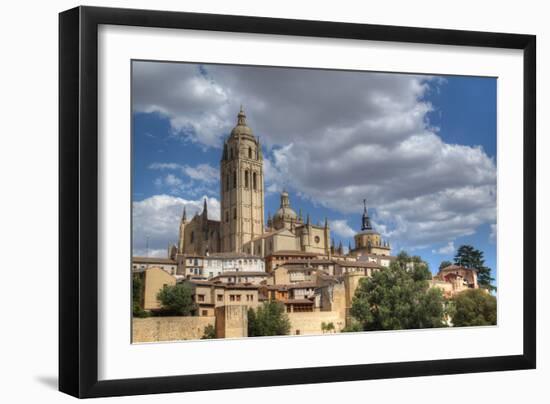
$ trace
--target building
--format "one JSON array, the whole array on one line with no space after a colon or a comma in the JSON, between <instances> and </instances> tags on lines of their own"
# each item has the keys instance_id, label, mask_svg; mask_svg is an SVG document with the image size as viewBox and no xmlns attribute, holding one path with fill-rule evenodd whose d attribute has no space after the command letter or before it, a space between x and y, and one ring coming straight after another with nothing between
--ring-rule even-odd
<instances>
[{"instance_id":1,"label":"building","mask_svg":"<svg viewBox=\"0 0 550 404\"><path fill-rule=\"evenodd\" d=\"M218 275L210 279L213 282L220 282L224 284L238 284L242 283L255 285L264 284L271 278L271 274L264 272L254 272L250 271L244 272L225 272Z\"/></svg>"},{"instance_id":2,"label":"building","mask_svg":"<svg viewBox=\"0 0 550 404\"><path fill-rule=\"evenodd\" d=\"M183 255L176 255L176 261L178 265L177 274L178 276L186 278L195 277L205 277L204 270L205 261L203 256L194 254L185 254Z\"/></svg>"},{"instance_id":3,"label":"building","mask_svg":"<svg viewBox=\"0 0 550 404\"><path fill-rule=\"evenodd\" d=\"M354 236L355 246L350 252L351 255L361 256L367 254L382 255L387 256L391 255L391 247L388 241L382 239L380 233L373 229L367 209L366 200L364 200L364 211L362 221L361 232Z\"/></svg>"},{"instance_id":4,"label":"building","mask_svg":"<svg viewBox=\"0 0 550 404\"><path fill-rule=\"evenodd\" d=\"M209 219L208 214L207 202L205 198L202 212L194 215L192 219L188 221L185 207L184 207L179 226L179 235L177 247L177 254L183 255L186 254L203 256L212 251L220 251L221 245L220 222L215 220Z\"/></svg>"},{"instance_id":5,"label":"building","mask_svg":"<svg viewBox=\"0 0 550 404\"><path fill-rule=\"evenodd\" d=\"M259 287L255 285L239 284L226 284L218 282L193 280L187 282L193 287L193 299L197 307L196 312L197 316L215 316L215 308L223 306L244 306L248 309L258 307L260 300L258 290Z\"/></svg>"},{"instance_id":6,"label":"building","mask_svg":"<svg viewBox=\"0 0 550 404\"><path fill-rule=\"evenodd\" d=\"M140 268L133 270L133 276L142 280L141 285L142 289L140 306L143 310L154 311L161 309L161 304L157 298L158 293L165 287L175 285L177 281L175 277L171 275L165 270L158 267L152 266L144 269Z\"/></svg>"},{"instance_id":7,"label":"building","mask_svg":"<svg viewBox=\"0 0 550 404\"><path fill-rule=\"evenodd\" d=\"M163 270L172 275L175 275L177 272L178 265L177 261L169 258L145 257L132 257L132 271L143 270L155 267Z\"/></svg>"},{"instance_id":8,"label":"building","mask_svg":"<svg viewBox=\"0 0 550 404\"><path fill-rule=\"evenodd\" d=\"M301 212L298 214L291 208L289 195L285 190L281 194L280 207L272 218L269 214L265 233L254 238L242 246L245 252L252 253L266 257L282 251L296 251L320 255L330 255L330 231L327 218L324 225L312 225L309 214L304 222Z\"/></svg>"},{"instance_id":9,"label":"building","mask_svg":"<svg viewBox=\"0 0 550 404\"><path fill-rule=\"evenodd\" d=\"M440 269L437 275L433 276L429 286L439 288L444 292L445 297L450 298L463 291L469 289L475 289L479 288L477 280L477 270L456 265L451 265L444 268Z\"/></svg>"}]
</instances>

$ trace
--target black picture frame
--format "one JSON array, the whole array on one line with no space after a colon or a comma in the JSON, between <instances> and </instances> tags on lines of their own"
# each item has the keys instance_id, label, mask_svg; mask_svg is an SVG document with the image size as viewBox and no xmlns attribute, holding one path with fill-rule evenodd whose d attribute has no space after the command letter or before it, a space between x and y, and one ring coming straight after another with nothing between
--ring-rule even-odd
<instances>
[{"instance_id":1,"label":"black picture frame","mask_svg":"<svg viewBox=\"0 0 550 404\"><path fill-rule=\"evenodd\" d=\"M536 97L536 37L532 35L463 31L317 21L143 10L87 7L78 7L59 14L59 234L59 391L81 398L268 386L360 380L525 369L534 369L536 365ZM524 237L523 242L523 355L489 357L288 369L98 381L98 121L98 28L100 24L183 29L400 42L516 49L523 50L524 69L523 112L524 147L523 166Z\"/></svg>"}]
</instances>

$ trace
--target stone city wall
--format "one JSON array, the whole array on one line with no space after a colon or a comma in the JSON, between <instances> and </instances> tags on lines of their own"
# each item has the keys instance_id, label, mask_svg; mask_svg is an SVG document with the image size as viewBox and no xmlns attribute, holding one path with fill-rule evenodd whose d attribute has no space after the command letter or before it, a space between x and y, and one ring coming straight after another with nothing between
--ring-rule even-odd
<instances>
[{"instance_id":1,"label":"stone city wall","mask_svg":"<svg viewBox=\"0 0 550 404\"><path fill-rule=\"evenodd\" d=\"M160 317L138 318L133 318L132 323L132 343L168 341L199 339L203 336L205 327L209 325L215 326L215 317L198 317L192 316L186 317L175 316L171 317Z\"/></svg>"},{"instance_id":2,"label":"stone city wall","mask_svg":"<svg viewBox=\"0 0 550 404\"><path fill-rule=\"evenodd\" d=\"M290 335L311 335L324 334L321 326L323 322L326 324L332 322L336 329L332 332L340 332L345 326L345 319L341 313L332 311L328 312L318 311L320 312L299 312L287 313L291 324Z\"/></svg>"}]
</instances>

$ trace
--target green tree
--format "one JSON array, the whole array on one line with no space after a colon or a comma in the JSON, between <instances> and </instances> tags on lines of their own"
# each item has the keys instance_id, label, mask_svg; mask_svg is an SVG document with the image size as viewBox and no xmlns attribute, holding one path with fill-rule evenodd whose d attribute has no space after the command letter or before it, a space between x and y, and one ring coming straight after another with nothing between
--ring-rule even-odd
<instances>
[{"instance_id":1,"label":"green tree","mask_svg":"<svg viewBox=\"0 0 550 404\"><path fill-rule=\"evenodd\" d=\"M439 270L440 270L444 268L452 265L453 263L451 261L445 260L441 262L439 266Z\"/></svg>"},{"instance_id":2,"label":"green tree","mask_svg":"<svg viewBox=\"0 0 550 404\"><path fill-rule=\"evenodd\" d=\"M460 293L453 298L453 308L452 319L453 325L457 327L468 326L472 326L495 325L497 318L497 304L496 297L481 289L470 289Z\"/></svg>"},{"instance_id":3,"label":"green tree","mask_svg":"<svg viewBox=\"0 0 550 404\"><path fill-rule=\"evenodd\" d=\"M200 338L203 339L215 339L216 337L216 331L214 326L210 324L204 328L204 332L202 337Z\"/></svg>"},{"instance_id":4,"label":"green tree","mask_svg":"<svg viewBox=\"0 0 550 404\"><path fill-rule=\"evenodd\" d=\"M185 316L193 315L192 314L196 308L196 306L193 300L193 288L187 283L179 283L172 286L165 286L157 295L158 300L161 302L163 315Z\"/></svg>"},{"instance_id":5,"label":"green tree","mask_svg":"<svg viewBox=\"0 0 550 404\"><path fill-rule=\"evenodd\" d=\"M360 324L363 330L389 330L445 327L445 302L441 290L437 288L429 288L428 280L432 278L427 264L418 257L410 257L405 253L400 253L395 261L386 269L374 273L372 277L361 279L352 301L351 314Z\"/></svg>"},{"instance_id":6,"label":"green tree","mask_svg":"<svg viewBox=\"0 0 550 404\"><path fill-rule=\"evenodd\" d=\"M249 309L248 314L248 336L263 336L288 335L290 331L290 322L284 304L276 301L268 301L270 302L265 302L255 310L253 309Z\"/></svg>"},{"instance_id":7,"label":"green tree","mask_svg":"<svg viewBox=\"0 0 550 404\"><path fill-rule=\"evenodd\" d=\"M468 268L475 269L477 270L478 283L480 287L493 291L497 288L492 284L494 279L491 275L491 269L485 266L484 255L482 251L476 249L470 245L461 245L458 249L454 258L455 264Z\"/></svg>"}]
</instances>

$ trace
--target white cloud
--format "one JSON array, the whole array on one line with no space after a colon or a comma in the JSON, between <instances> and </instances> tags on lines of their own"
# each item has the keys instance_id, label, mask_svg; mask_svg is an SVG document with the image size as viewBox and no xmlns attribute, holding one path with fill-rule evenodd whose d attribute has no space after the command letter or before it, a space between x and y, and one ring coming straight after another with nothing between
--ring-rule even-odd
<instances>
[{"instance_id":1,"label":"white cloud","mask_svg":"<svg viewBox=\"0 0 550 404\"><path fill-rule=\"evenodd\" d=\"M329 224L330 226L331 231L332 231L337 235L341 237L346 238L352 237L356 234L356 230L353 229L348 225L347 220L331 220Z\"/></svg>"},{"instance_id":2,"label":"white cloud","mask_svg":"<svg viewBox=\"0 0 550 404\"><path fill-rule=\"evenodd\" d=\"M133 219L133 250L135 254L144 252L147 244L147 239L149 239L149 248L151 251L156 250L162 250L167 251L168 245L177 242L178 232L178 225L185 205L188 221L197 213L202 212L204 199L207 198L208 218L215 220L219 220L220 216L220 204L218 199L210 197L204 196L195 200L187 200L182 198L161 194L163 195L155 195L140 201L133 202L133 207L132 211Z\"/></svg>"},{"instance_id":3,"label":"white cloud","mask_svg":"<svg viewBox=\"0 0 550 404\"><path fill-rule=\"evenodd\" d=\"M497 227L496 223L494 223L490 225L490 229L491 229L489 237L489 241L493 243L496 243L497 235Z\"/></svg>"},{"instance_id":4,"label":"white cloud","mask_svg":"<svg viewBox=\"0 0 550 404\"><path fill-rule=\"evenodd\" d=\"M432 250L432 253L436 254L447 255L454 254L454 253L456 250L455 246L453 241L449 242L444 246L436 250Z\"/></svg>"},{"instance_id":5,"label":"white cloud","mask_svg":"<svg viewBox=\"0 0 550 404\"><path fill-rule=\"evenodd\" d=\"M134 249L132 254L134 255L132 256L143 257L150 257L163 258L167 258L168 256L168 248L162 249L149 249L145 248L143 249Z\"/></svg>"},{"instance_id":6,"label":"white cloud","mask_svg":"<svg viewBox=\"0 0 550 404\"><path fill-rule=\"evenodd\" d=\"M188 64L134 63L134 107L136 111L161 113L170 120L174 134L205 147L218 147L234 125L239 105L244 104L249 126L260 136L266 150L264 164L267 192L277 192L284 187L316 203L344 214L362 211L362 199L367 198L370 206L375 208L379 226L394 245L398 244L404 248L417 248L451 242L458 237L475 233L479 226L496 221L496 164L481 147L445 143L440 136L441 129L430 125L428 113L435 108L424 99L429 91L438 91L443 81L434 77L394 74L264 68L240 66L199 66ZM196 173L189 169L181 171L184 176L207 182L219 174L207 169Z\"/></svg>"}]
</instances>

